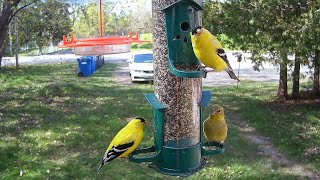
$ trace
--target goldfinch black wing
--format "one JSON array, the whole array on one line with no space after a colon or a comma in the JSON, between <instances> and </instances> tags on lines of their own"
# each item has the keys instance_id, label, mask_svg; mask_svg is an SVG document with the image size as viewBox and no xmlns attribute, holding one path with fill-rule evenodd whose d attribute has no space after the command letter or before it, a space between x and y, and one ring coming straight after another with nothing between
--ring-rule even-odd
<instances>
[{"instance_id":1,"label":"goldfinch black wing","mask_svg":"<svg viewBox=\"0 0 320 180\"><path fill-rule=\"evenodd\" d=\"M227 56L224 50L225 49L222 49L218 48L216 54L217 52L217 55L223 59L226 63L230 69L232 69L230 64L227 58Z\"/></svg>"},{"instance_id":2,"label":"goldfinch black wing","mask_svg":"<svg viewBox=\"0 0 320 180\"><path fill-rule=\"evenodd\" d=\"M218 48L217 49L216 52L213 53L215 53L224 60L229 68L232 69L227 57L227 56L223 48L223 47L220 42L217 38L216 36L211 35L211 42L213 43L214 47Z\"/></svg>"},{"instance_id":3,"label":"goldfinch black wing","mask_svg":"<svg viewBox=\"0 0 320 180\"><path fill-rule=\"evenodd\" d=\"M105 163L110 161L119 156L129 149L129 148L133 146L134 142L134 141L124 144L122 144L115 146L112 147L106 154L104 158L103 158Z\"/></svg>"},{"instance_id":4,"label":"goldfinch black wing","mask_svg":"<svg viewBox=\"0 0 320 180\"><path fill-rule=\"evenodd\" d=\"M231 79L234 79L240 82L241 82L235 74L227 58L226 54L224 50L220 48L218 48L216 54L217 52L218 56L222 58L226 63L228 67L228 68L225 69L225 70L229 75Z\"/></svg>"}]
</instances>

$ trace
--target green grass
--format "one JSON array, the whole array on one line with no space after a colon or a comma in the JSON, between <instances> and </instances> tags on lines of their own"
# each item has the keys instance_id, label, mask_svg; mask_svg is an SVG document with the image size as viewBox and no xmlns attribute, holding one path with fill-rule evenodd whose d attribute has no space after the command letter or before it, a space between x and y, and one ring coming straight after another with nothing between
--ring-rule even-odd
<instances>
[{"instance_id":1,"label":"green grass","mask_svg":"<svg viewBox=\"0 0 320 180\"><path fill-rule=\"evenodd\" d=\"M152 38L152 33L144 33L146 34L141 34L141 40L150 40L151 42Z\"/></svg>"},{"instance_id":2,"label":"green grass","mask_svg":"<svg viewBox=\"0 0 320 180\"><path fill-rule=\"evenodd\" d=\"M306 100L294 101L289 101L283 104L276 102L277 84L271 83L243 82L238 90L234 87L210 88L215 97L214 100L217 103L224 104L230 111L239 115L248 120L251 126L255 127L258 132L271 138L271 140L275 146L290 157L309 165L315 169L320 169L320 106L319 101ZM308 87L308 83L302 86ZM311 150L316 148L318 150Z\"/></svg>"},{"instance_id":3,"label":"green grass","mask_svg":"<svg viewBox=\"0 0 320 180\"><path fill-rule=\"evenodd\" d=\"M131 51L139 51L148 50L152 50L152 43L144 43L140 44L132 44L131 47Z\"/></svg>"},{"instance_id":4,"label":"green grass","mask_svg":"<svg viewBox=\"0 0 320 180\"><path fill-rule=\"evenodd\" d=\"M136 116L145 117L149 122L146 128L145 137L141 146L148 146L152 144L152 110L145 100L143 94L154 92L151 84L138 84L129 87L119 86L113 81L112 72L117 66L108 63L96 72L92 77L82 78L77 77L77 64L70 64L23 66L17 70L13 68L5 68L0 70L0 150L0 178L8 179L94 179L96 169L106 147L116 133L126 124L129 119ZM299 118L281 120L273 117L282 117L280 111L269 103L273 96L275 86L252 83L242 83L241 88L237 89L233 87L210 88L213 94L213 103L217 102L224 105L229 110L242 115L250 120L250 123L263 133L270 134L276 145L286 152L298 154L297 149L286 148L286 144L295 143L296 139L291 142L291 137L298 137L305 132L310 132L305 129L287 125L285 130L282 126L286 122L291 124ZM204 169L189 177L188 179L300 179L298 175L289 173L266 157L260 154L255 145L247 141L234 125L230 124L225 154L209 157L208 162ZM121 158L121 160L115 160L103 168L97 179L175 179L177 178L162 175L147 167L147 164L136 164ZM289 108L290 111L299 112L319 128L319 112L308 105L295 109ZM306 146L312 144L319 146L319 135L310 134L314 139L308 139L311 142L302 142ZM309 159L310 163L318 168L319 161ZM285 143L281 146L280 140L276 140L275 137L281 137ZM301 119L304 128L307 123L307 119ZM298 128L299 131L292 132L289 128ZM261 115L268 114L269 120ZM276 127L272 127L275 123L279 123ZM19 177L21 171L23 176ZM306 110L309 113L303 114Z\"/></svg>"},{"instance_id":5,"label":"green grass","mask_svg":"<svg viewBox=\"0 0 320 180\"><path fill-rule=\"evenodd\" d=\"M139 51L148 50L152 50L152 44L151 42L149 43L136 44L132 44L131 49L131 51ZM148 33L144 34L141 34L140 40L147 40L152 41L152 33Z\"/></svg>"}]
</instances>

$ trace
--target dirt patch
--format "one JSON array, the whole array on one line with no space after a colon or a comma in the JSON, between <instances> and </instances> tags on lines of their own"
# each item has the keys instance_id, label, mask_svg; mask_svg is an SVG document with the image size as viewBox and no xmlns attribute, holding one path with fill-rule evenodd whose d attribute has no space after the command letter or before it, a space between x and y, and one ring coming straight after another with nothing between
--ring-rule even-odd
<instances>
[{"instance_id":1,"label":"dirt patch","mask_svg":"<svg viewBox=\"0 0 320 180\"><path fill-rule=\"evenodd\" d=\"M125 60L112 60L107 62L117 64L120 66L114 71L113 72L112 76L118 85L124 86L133 85L133 82L132 84L131 79L129 73L128 64Z\"/></svg>"},{"instance_id":2,"label":"dirt patch","mask_svg":"<svg viewBox=\"0 0 320 180\"><path fill-rule=\"evenodd\" d=\"M290 159L276 149L272 144L269 137L264 136L260 135L256 132L254 128L250 127L248 123L244 120L239 117L240 116L236 116L233 114L229 114L229 118L231 123L237 126L238 129L244 136L247 139L251 142L257 145L260 153L272 159L273 161L282 166L289 172L295 172L293 173L302 177L302 178L306 177L313 180L317 180L320 179L320 173L314 170L313 170L305 165L294 161Z\"/></svg>"}]
</instances>

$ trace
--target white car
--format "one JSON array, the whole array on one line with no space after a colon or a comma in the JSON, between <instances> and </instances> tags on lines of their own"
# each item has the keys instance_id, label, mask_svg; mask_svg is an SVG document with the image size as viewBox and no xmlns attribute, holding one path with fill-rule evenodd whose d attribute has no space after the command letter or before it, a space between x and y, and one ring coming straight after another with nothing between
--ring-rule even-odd
<instances>
[{"instance_id":1,"label":"white car","mask_svg":"<svg viewBox=\"0 0 320 180\"><path fill-rule=\"evenodd\" d=\"M127 62L129 63L129 72L131 77L131 81L133 82L138 81L153 81L154 76L153 71L153 52L151 51L144 51L142 52L134 52L130 58Z\"/></svg>"}]
</instances>

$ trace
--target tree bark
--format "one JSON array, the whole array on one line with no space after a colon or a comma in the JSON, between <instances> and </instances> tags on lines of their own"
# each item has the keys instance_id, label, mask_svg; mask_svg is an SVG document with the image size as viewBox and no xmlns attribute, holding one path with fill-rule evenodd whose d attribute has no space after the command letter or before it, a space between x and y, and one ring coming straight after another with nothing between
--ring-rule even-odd
<instances>
[{"instance_id":1,"label":"tree bark","mask_svg":"<svg viewBox=\"0 0 320 180\"><path fill-rule=\"evenodd\" d=\"M14 12L14 10L20 2L22 0L8 0L3 2L3 8L0 14L0 51L2 51L3 47L4 40L6 39L10 22L11 19Z\"/></svg>"},{"instance_id":2,"label":"tree bark","mask_svg":"<svg viewBox=\"0 0 320 180\"><path fill-rule=\"evenodd\" d=\"M0 69L2 66L2 54L0 49Z\"/></svg>"},{"instance_id":3,"label":"tree bark","mask_svg":"<svg viewBox=\"0 0 320 180\"><path fill-rule=\"evenodd\" d=\"M152 0L153 23L153 42L154 64L154 82L155 86L154 89L156 96L159 100L159 101L168 106L165 114L164 131L164 145L169 144L176 147L194 145L200 142L200 111L198 105L201 98L202 88L202 78L183 78L171 75L169 72L167 43L166 37L165 18L164 13L160 10L175 2L175 0ZM185 142L182 145L181 141Z\"/></svg>"},{"instance_id":4,"label":"tree bark","mask_svg":"<svg viewBox=\"0 0 320 180\"><path fill-rule=\"evenodd\" d=\"M301 59L300 54L296 52L295 57L294 66L294 70L292 74L293 79L292 94L292 98L295 99L300 97L299 88L300 73L300 69Z\"/></svg>"},{"instance_id":5,"label":"tree bark","mask_svg":"<svg viewBox=\"0 0 320 180\"><path fill-rule=\"evenodd\" d=\"M315 97L320 97L320 77L319 79L320 75L320 52L318 49L315 53L314 62L313 60L314 66L313 83L313 93Z\"/></svg>"},{"instance_id":6,"label":"tree bark","mask_svg":"<svg viewBox=\"0 0 320 180\"><path fill-rule=\"evenodd\" d=\"M16 68L20 67L19 66L19 62L18 60L19 54L19 48L20 50L19 45L18 41L19 43L18 36L19 38L18 33L18 18L16 18L15 21L14 25L15 33L15 52L16 64Z\"/></svg>"},{"instance_id":7,"label":"tree bark","mask_svg":"<svg viewBox=\"0 0 320 180\"><path fill-rule=\"evenodd\" d=\"M287 53L281 53L280 70L279 86L278 89L278 100L281 101L286 101L288 96L287 91L287 59Z\"/></svg>"},{"instance_id":8,"label":"tree bark","mask_svg":"<svg viewBox=\"0 0 320 180\"><path fill-rule=\"evenodd\" d=\"M39 46L39 51L38 55L42 55L43 53L43 46Z\"/></svg>"}]
</instances>

